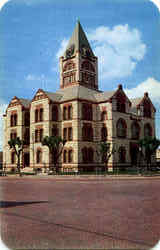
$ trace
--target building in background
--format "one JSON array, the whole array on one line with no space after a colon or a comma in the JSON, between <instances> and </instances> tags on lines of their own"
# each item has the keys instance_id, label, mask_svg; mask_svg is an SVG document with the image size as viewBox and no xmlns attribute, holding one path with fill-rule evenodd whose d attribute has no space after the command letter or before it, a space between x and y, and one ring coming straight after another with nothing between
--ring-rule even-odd
<instances>
[{"instance_id":1,"label":"building in background","mask_svg":"<svg viewBox=\"0 0 160 250\"><path fill-rule=\"evenodd\" d=\"M58 135L67 140L63 152L59 161L59 166L62 171L94 171L97 166L104 168L101 157L96 153L98 149L98 144L103 141L109 142L112 148L116 150L109 160L108 169L112 170L115 167L127 167L136 164L138 152L138 140L147 136L155 137L155 109L147 93L141 98L129 99L126 95L120 83L115 91L104 92L99 90L98 83L98 59L94 54L83 30L80 23L78 21L64 54L60 59L60 89L56 92L49 92L39 89L31 101L30 100L14 97L11 101L4 116L5 124L5 138L3 150L5 153L4 161L9 169L16 166L16 157L14 151L9 150L8 141L12 138L19 137L25 141L25 145L22 157L21 162L24 167L37 168L42 168L47 167L52 164L52 158L46 146L42 146L41 141L44 136Z\"/></svg>"}]
</instances>

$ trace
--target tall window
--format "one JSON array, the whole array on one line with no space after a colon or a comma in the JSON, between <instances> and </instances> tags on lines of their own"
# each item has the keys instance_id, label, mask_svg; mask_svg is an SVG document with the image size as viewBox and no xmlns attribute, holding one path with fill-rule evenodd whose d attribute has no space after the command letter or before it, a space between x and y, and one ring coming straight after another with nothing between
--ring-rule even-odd
<instances>
[{"instance_id":1,"label":"tall window","mask_svg":"<svg viewBox=\"0 0 160 250\"><path fill-rule=\"evenodd\" d=\"M126 151L125 147L121 146L123 147L120 147L118 151L119 157L119 163L125 163L126 161Z\"/></svg>"},{"instance_id":2,"label":"tall window","mask_svg":"<svg viewBox=\"0 0 160 250\"><path fill-rule=\"evenodd\" d=\"M29 126L30 124L30 112L26 111L28 112L25 112L24 119L24 124L25 126Z\"/></svg>"},{"instance_id":3,"label":"tall window","mask_svg":"<svg viewBox=\"0 0 160 250\"><path fill-rule=\"evenodd\" d=\"M11 139L16 139L17 137L17 132L16 131L12 131L10 135L10 139L13 140Z\"/></svg>"},{"instance_id":4,"label":"tall window","mask_svg":"<svg viewBox=\"0 0 160 250\"><path fill-rule=\"evenodd\" d=\"M84 124L82 130L82 140L85 141L93 141L93 129L91 124Z\"/></svg>"},{"instance_id":5,"label":"tall window","mask_svg":"<svg viewBox=\"0 0 160 250\"><path fill-rule=\"evenodd\" d=\"M73 162L73 150L71 149L64 149L63 154L63 162L65 163L69 163Z\"/></svg>"},{"instance_id":6,"label":"tall window","mask_svg":"<svg viewBox=\"0 0 160 250\"><path fill-rule=\"evenodd\" d=\"M65 149L63 152L63 162L66 163L67 161L67 151Z\"/></svg>"},{"instance_id":7,"label":"tall window","mask_svg":"<svg viewBox=\"0 0 160 250\"><path fill-rule=\"evenodd\" d=\"M39 150L37 150L36 156L36 160L37 164L42 163L42 152L39 148Z\"/></svg>"},{"instance_id":8,"label":"tall window","mask_svg":"<svg viewBox=\"0 0 160 250\"><path fill-rule=\"evenodd\" d=\"M39 137L39 141L42 142L43 136L43 129L40 129L39 134L40 134Z\"/></svg>"},{"instance_id":9,"label":"tall window","mask_svg":"<svg viewBox=\"0 0 160 250\"><path fill-rule=\"evenodd\" d=\"M63 120L71 120L72 118L73 110L72 105L67 105L69 106L64 106L63 109Z\"/></svg>"},{"instance_id":10,"label":"tall window","mask_svg":"<svg viewBox=\"0 0 160 250\"><path fill-rule=\"evenodd\" d=\"M67 106L63 107L63 120L67 120L67 107L65 107Z\"/></svg>"},{"instance_id":11,"label":"tall window","mask_svg":"<svg viewBox=\"0 0 160 250\"><path fill-rule=\"evenodd\" d=\"M107 139L107 134L108 136L107 131L107 129L104 125L101 130L101 139L102 141L106 141Z\"/></svg>"},{"instance_id":12,"label":"tall window","mask_svg":"<svg viewBox=\"0 0 160 250\"><path fill-rule=\"evenodd\" d=\"M36 109L35 112L35 122L39 122L43 121L43 108L38 109L40 108Z\"/></svg>"},{"instance_id":13,"label":"tall window","mask_svg":"<svg viewBox=\"0 0 160 250\"><path fill-rule=\"evenodd\" d=\"M67 140L67 128L64 128L63 131L63 139L66 140Z\"/></svg>"},{"instance_id":14,"label":"tall window","mask_svg":"<svg viewBox=\"0 0 160 250\"><path fill-rule=\"evenodd\" d=\"M72 150L69 150L68 153L68 162L71 163L73 159L72 160L73 156Z\"/></svg>"},{"instance_id":15,"label":"tall window","mask_svg":"<svg viewBox=\"0 0 160 250\"><path fill-rule=\"evenodd\" d=\"M40 111L40 116L39 120L42 121L43 121L43 108L40 108L40 109L39 113Z\"/></svg>"},{"instance_id":16,"label":"tall window","mask_svg":"<svg viewBox=\"0 0 160 250\"><path fill-rule=\"evenodd\" d=\"M40 141L38 140L38 136L39 132L37 128L35 131L35 142L36 142Z\"/></svg>"},{"instance_id":17,"label":"tall window","mask_svg":"<svg viewBox=\"0 0 160 250\"><path fill-rule=\"evenodd\" d=\"M28 128L25 129L24 137L24 141L26 145L29 145L30 139L30 129Z\"/></svg>"},{"instance_id":18,"label":"tall window","mask_svg":"<svg viewBox=\"0 0 160 250\"><path fill-rule=\"evenodd\" d=\"M82 159L83 163L87 163L88 161L88 152L86 147L85 146L82 150Z\"/></svg>"},{"instance_id":19,"label":"tall window","mask_svg":"<svg viewBox=\"0 0 160 250\"><path fill-rule=\"evenodd\" d=\"M132 139L139 139L140 132L140 128L137 122L133 122L131 126L131 135Z\"/></svg>"},{"instance_id":20,"label":"tall window","mask_svg":"<svg viewBox=\"0 0 160 250\"><path fill-rule=\"evenodd\" d=\"M89 71L95 72L94 66L88 61L85 61L83 62L81 68L82 66L82 69Z\"/></svg>"},{"instance_id":21,"label":"tall window","mask_svg":"<svg viewBox=\"0 0 160 250\"><path fill-rule=\"evenodd\" d=\"M58 130L57 126L54 125L52 128L52 136L58 136Z\"/></svg>"},{"instance_id":22,"label":"tall window","mask_svg":"<svg viewBox=\"0 0 160 250\"><path fill-rule=\"evenodd\" d=\"M88 148L88 162L90 163L94 162L93 161L94 152L92 148L90 148L92 147Z\"/></svg>"},{"instance_id":23,"label":"tall window","mask_svg":"<svg viewBox=\"0 0 160 250\"><path fill-rule=\"evenodd\" d=\"M68 106L68 119L72 119L72 106L70 106L72 105Z\"/></svg>"},{"instance_id":24,"label":"tall window","mask_svg":"<svg viewBox=\"0 0 160 250\"><path fill-rule=\"evenodd\" d=\"M93 116L92 109L92 104L84 103L82 105L82 119L85 120L90 120L91 121Z\"/></svg>"},{"instance_id":25,"label":"tall window","mask_svg":"<svg viewBox=\"0 0 160 250\"><path fill-rule=\"evenodd\" d=\"M69 62L65 64L63 71L65 72L66 71L73 70L75 68L75 64L73 62Z\"/></svg>"},{"instance_id":26,"label":"tall window","mask_svg":"<svg viewBox=\"0 0 160 250\"><path fill-rule=\"evenodd\" d=\"M88 147L84 147L83 149L82 147L82 159L83 163L92 163L94 158L94 149L93 151L92 147L86 148Z\"/></svg>"},{"instance_id":27,"label":"tall window","mask_svg":"<svg viewBox=\"0 0 160 250\"><path fill-rule=\"evenodd\" d=\"M144 125L144 137L148 137L152 136L152 128L150 124L148 123Z\"/></svg>"},{"instance_id":28,"label":"tall window","mask_svg":"<svg viewBox=\"0 0 160 250\"><path fill-rule=\"evenodd\" d=\"M57 105L53 105L52 110L52 121L57 121L58 119L58 109Z\"/></svg>"},{"instance_id":29,"label":"tall window","mask_svg":"<svg viewBox=\"0 0 160 250\"><path fill-rule=\"evenodd\" d=\"M17 114L12 114L10 120L11 118L10 123L11 128L13 126L17 126Z\"/></svg>"},{"instance_id":30,"label":"tall window","mask_svg":"<svg viewBox=\"0 0 160 250\"><path fill-rule=\"evenodd\" d=\"M35 142L42 142L43 136L43 128L39 129L36 129L35 132Z\"/></svg>"},{"instance_id":31,"label":"tall window","mask_svg":"<svg viewBox=\"0 0 160 250\"><path fill-rule=\"evenodd\" d=\"M124 120L120 118L117 123L117 137L125 138L126 137L127 127L125 120Z\"/></svg>"},{"instance_id":32,"label":"tall window","mask_svg":"<svg viewBox=\"0 0 160 250\"><path fill-rule=\"evenodd\" d=\"M72 127L69 127L68 130L68 140L71 141L72 141Z\"/></svg>"},{"instance_id":33,"label":"tall window","mask_svg":"<svg viewBox=\"0 0 160 250\"><path fill-rule=\"evenodd\" d=\"M38 120L38 116L39 110L37 108L35 111L35 122L38 122L39 118Z\"/></svg>"}]
</instances>

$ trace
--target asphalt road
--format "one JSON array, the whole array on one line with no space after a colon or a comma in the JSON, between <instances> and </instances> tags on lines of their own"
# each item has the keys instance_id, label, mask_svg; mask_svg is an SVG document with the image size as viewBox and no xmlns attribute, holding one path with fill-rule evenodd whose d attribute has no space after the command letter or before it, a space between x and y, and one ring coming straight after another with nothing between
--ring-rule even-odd
<instances>
[{"instance_id":1,"label":"asphalt road","mask_svg":"<svg viewBox=\"0 0 160 250\"><path fill-rule=\"evenodd\" d=\"M160 238L160 179L113 179L75 179L70 178L66 179L42 178L13 178L2 177L0 184L1 191L0 195L1 205L0 211L1 221L1 238L10 249L78 249L142 249L150 249L157 243Z\"/></svg>"}]
</instances>

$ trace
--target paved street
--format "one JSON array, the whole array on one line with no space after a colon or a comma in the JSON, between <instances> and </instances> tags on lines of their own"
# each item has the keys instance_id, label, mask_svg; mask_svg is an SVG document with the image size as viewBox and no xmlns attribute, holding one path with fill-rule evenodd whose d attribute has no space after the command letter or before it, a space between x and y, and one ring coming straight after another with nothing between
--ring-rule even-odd
<instances>
[{"instance_id":1,"label":"paved street","mask_svg":"<svg viewBox=\"0 0 160 250\"><path fill-rule=\"evenodd\" d=\"M1 177L1 236L4 242L8 245L10 249L58 249L63 248L73 249L86 248L93 249L97 248L102 249L106 248L111 249L119 248L124 249L149 249L156 244L160 237L160 197L159 193L160 187L160 179L149 178L145 179L115 179L99 178L93 179L77 178L60 179L52 177L26 178L12 177Z\"/></svg>"}]
</instances>

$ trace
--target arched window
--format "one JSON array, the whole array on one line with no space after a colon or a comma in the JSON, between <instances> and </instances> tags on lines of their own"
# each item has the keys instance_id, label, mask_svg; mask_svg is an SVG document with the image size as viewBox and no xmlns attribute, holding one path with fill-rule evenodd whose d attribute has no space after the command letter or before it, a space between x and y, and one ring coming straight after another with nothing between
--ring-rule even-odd
<instances>
[{"instance_id":1,"label":"arched window","mask_svg":"<svg viewBox=\"0 0 160 250\"><path fill-rule=\"evenodd\" d=\"M67 151L65 149L63 152L63 162L66 163L67 161Z\"/></svg>"},{"instance_id":2,"label":"arched window","mask_svg":"<svg viewBox=\"0 0 160 250\"><path fill-rule=\"evenodd\" d=\"M58 119L58 107L55 105L53 105L52 110L52 121L57 121Z\"/></svg>"},{"instance_id":3,"label":"arched window","mask_svg":"<svg viewBox=\"0 0 160 250\"><path fill-rule=\"evenodd\" d=\"M42 153L40 149L38 149L36 155L36 160L37 164L42 163Z\"/></svg>"},{"instance_id":4,"label":"arched window","mask_svg":"<svg viewBox=\"0 0 160 250\"><path fill-rule=\"evenodd\" d=\"M140 132L140 128L138 123L137 122L133 122L131 126L131 135L132 139L139 139Z\"/></svg>"},{"instance_id":5,"label":"arched window","mask_svg":"<svg viewBox=\"0 0 160 250\"><path fill-rule=\"evenodd\" d=\"M73 154L72 150L69 150L68 153L68 161L70 164L73 160Z\"/></svg>"},{"instance_id":6,"label":"arched window","mask_svg":"<svg viewBox=\"0 0 160 250\"><path fill-rule=\"evenodd\" d=\"M92 147L88 148L88 162L91 163L93 162L94 156L94 152L92 148L90 148Z\"/></svg>"},{"instance_id":7,"label":"arched window","mask_svg":"<svg viewBox=\"0 0 160 250\"><path fill-rule=\"evenodd\" d=\"M102 141L106 141L107 139L107 134L108 136L107 131L107 129L104 125L101 130L101 139Z\"/></svg>"},{"instance_id":8,"label":"arched window","mask_svg":"<svg viewBox=\"0 0 160 250\"><path fill-rule=\"evenodd\" d=\"M152 128L150 124L148 123L144 125L144 137L148 137L152 136Z\"/></svg>"},{"instance_id":9,"label":"arched window","mask_svg":"<svg viewBox=\"0 0 160 250\"><path fill-rule=\"evenodd\" d=\"M106 111L102 111L101 116L101 121L105 121L107 118L107 112Z\"/></svg>"},{"instance_id":10,"label":"arched window","mask_svg":"<svg viewBox=\"0 0 160 250\"><path fill-rule=\"evenodd\" d=\"M117 137L125 138L126 137L126 133L127 127L125 120L124 120L120 118L117 123Z\"/></svg>"},{"instance_id":11,"label":"arched window","mask_svg":"<svg viewBox=\"0 0 160 250\"><path fill-rule=\"evenodd\" d=\"M11 152L11 164L15 164L16 162L16 153L15 152Z\"/></svg>"},{"instance_id":12,"label":"arched window","mask_svg":"<svg viewBox=\"0 0 160 250\"><path fill-rule=\"evenodd\" d=\"M126 161L126 151L125 147L121 146L118 151L119 157L119 163L125 163Z\"/></svg>"}]
</instances>

